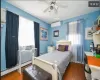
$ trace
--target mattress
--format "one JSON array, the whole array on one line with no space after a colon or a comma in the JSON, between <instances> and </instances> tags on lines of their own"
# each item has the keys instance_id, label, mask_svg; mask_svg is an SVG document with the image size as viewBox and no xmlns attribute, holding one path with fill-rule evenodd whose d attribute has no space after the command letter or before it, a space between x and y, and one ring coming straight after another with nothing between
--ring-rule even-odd
<instances>
[{"instance_id":1,"label":"mattress","mask_svg":"<svg viewBox=\"0 0 100 80\"><path fill-rule=\"evenodd\" d=\"M72 53L70 51L66 51L64 52L58 51L56 49L56 51L49 53L43 55L38 57L37 58L48 61L49 62L56 64L58 69L58 74L59 72L60 77L62 77L66 69L66 68L68 65L71 59Z\"/></svg>"}]
</instances>

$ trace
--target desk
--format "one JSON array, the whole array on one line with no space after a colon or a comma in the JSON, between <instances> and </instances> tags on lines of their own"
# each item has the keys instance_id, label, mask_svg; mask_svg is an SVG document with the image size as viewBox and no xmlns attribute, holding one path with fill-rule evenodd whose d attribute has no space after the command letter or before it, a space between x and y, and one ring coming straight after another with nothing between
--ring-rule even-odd
<instances>
[{"instance_id":1,"label":"desk","mask_svg":"<svg viewBox=\"0 0 100 80\"><path fill-rule=\"evenodd\" d=\"M91 65L98 67L100 67L100 58L97 58L93 56L87 56L88 64Z\"/></svg>"},{"instance_id":2,"label":"desk","mask_svg":"<svg viewBox=\"0 0 100 80\"><path fill-rule=\"evenodd\" d=\"M100 80L100 75L99 77L100 73L100 58L96 58L95 55L94 57L92 52L85 52L85 53L87 56L88 63L91 69L92 73L92 78L95 79L99 79Z\"/></svg>"},{"instance_id":3,"label":"desk","mask_svg":"<svg viewBox=\"0 0 100 80\"><path fill-rule=\"evenodd\" d=\"M92 52L85 52L85 53L87 56L88 64L95 67L100 67L100 58L96 58L95 55L94 57Z\"/></svg>"}]
</instances>

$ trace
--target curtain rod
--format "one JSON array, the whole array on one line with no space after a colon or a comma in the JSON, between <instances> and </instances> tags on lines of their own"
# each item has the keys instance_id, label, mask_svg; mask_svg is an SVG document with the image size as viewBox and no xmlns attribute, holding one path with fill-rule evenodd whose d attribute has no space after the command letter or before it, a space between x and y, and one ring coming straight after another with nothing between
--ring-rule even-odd
<instances>
[{"instance_id":1,"label":"curtain rod","mask_svg":"<svg viewBox=\"0 0 100 80\"><path fill-rule=\"evenodd\" d=\"M85 20L89 18L81 18L79 19L75 19L71 21L66 21L63 23L68 23L81 20Z\"/></svg>"}]
</instances>

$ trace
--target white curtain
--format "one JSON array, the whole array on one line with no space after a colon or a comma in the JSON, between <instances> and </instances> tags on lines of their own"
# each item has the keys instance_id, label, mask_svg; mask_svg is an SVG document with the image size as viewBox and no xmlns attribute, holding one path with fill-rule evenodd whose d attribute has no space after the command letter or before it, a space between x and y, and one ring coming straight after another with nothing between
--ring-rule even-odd
<instances>
[{"instance_id":1,"label":"white curtain","mask_svg":"<svg viewBox=\"0 0 100 80\"><path fill-rule=\"evenodd\" d=\"M75 22L70 22L68 25L68 30L69 28L68 33L68 40L71 41L72 47L71 45L71 50L73 54L73 60L74 62L79 61L83 62L82 61L82 59L83 55L82 57L83 51L83 42L82 38L83 40L82 36L83 38L82 31L82 26L79 24L81 24L80 21L73 21Z\"/></svg>"},{"instance_id":2,"label":"white curtain","mask_svg":"<svg viewBox=\"0 0 100 80\"><path fill-rule=\"evenodd\" d=\"M34 36L34 25L33 21L27 19L22 17L19 17L19 35L18 33L19 37L18 39L19 41L19 46L26 46L35 45Z\"/></svg>"}]
</instances>

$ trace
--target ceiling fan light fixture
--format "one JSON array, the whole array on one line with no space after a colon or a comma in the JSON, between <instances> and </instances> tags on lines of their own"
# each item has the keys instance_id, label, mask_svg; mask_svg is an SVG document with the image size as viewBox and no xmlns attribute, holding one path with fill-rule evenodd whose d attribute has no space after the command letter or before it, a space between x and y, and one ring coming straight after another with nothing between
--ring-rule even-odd
<instances>
[{"instance_id":1,"label":"ceiling fan light fixture","mask_svg":"<svg viewBox=\"0 0 100 80\"><path fill-rule=\"evenodd\" d=\"M50 9L53 10L55 8L52 6L50 6Z\"/></svg>"},{"instance_id":2,"label":"ceiling fan light fixture","mask_svg":"<svg viewBox=\"0 0 100 80\"><path fill-rule=\"evenodd\" d=\"M66 6L64 6L57 4L56 0L53 0L48 3L50 3L48 8L43 11L46 12L51 12L51 11L55 13L56 15L58 13L58 9L59 7L66 8ZM47 0L46 1L47 3ZM48 0L48 1L49 1L50 0Z\"/></svg>"}]
</instances>

